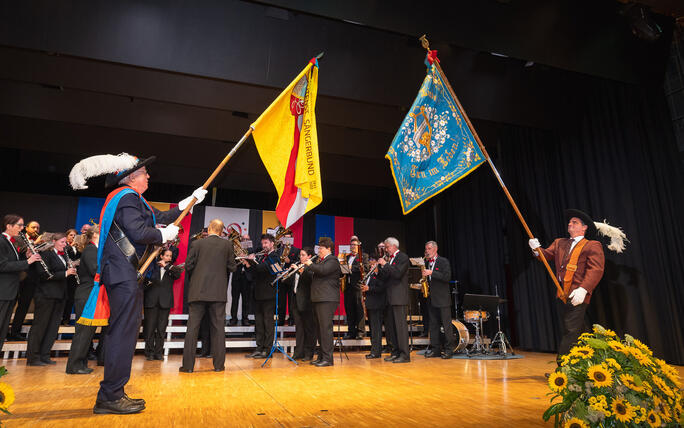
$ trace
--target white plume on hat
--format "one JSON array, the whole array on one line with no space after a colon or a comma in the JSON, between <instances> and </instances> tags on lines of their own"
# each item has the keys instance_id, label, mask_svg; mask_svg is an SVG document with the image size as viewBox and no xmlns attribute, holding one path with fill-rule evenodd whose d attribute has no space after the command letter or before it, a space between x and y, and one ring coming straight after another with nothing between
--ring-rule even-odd
<instances>
[{"instance_id":1,"label":"white plume on hat","mask_svg":"<svg viewBox=\"0 0 684 428\"><path fill-rule=\"evenodd\" d=\"M597 229L599 235L609 237L611 241L607 248L617 253L622 253L625 249L625 242L630 242L627 238L625 233L618 227L613 226L609 225L604 218L604 222L594 222Z\"/></svg>"},{"instance_id":2,"label":"white plume on hat","mask_svg":"<svg viewBox=\"0 0 684 428\"><path fill-rule=\"evenodd\" d=\"M86 184L87 179L97 176L113 173L134 167L139 161L137 157L124 153L117 155L97 155L86 158L78 162L72 169L69 175L70 186L75 190L84 189L89 188Z\"/></svg>"}]
</instances>

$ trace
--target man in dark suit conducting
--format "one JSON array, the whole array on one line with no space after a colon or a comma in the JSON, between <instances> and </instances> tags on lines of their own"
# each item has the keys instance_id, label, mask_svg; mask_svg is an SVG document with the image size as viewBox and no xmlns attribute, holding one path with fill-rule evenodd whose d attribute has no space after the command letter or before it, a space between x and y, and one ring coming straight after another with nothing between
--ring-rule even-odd
<instances>
[{"instance_id":1,"label":"man in dark suit conducting","mask_svg":"<svg viewBox=\"0 0 684 428\"><path fill-rule=\"evenodd\" d=\"M428 280L430 297L430 342L431 348L425 354L426 358L434 357L451 358L454 352L455 344L451 319L451 301L449 283L451 276L450 264L447 259L438 255L438 244L434 241L428 241L425 246L425 268L421 275ZM445 340L443 344L440 338L440 325L444 330Z\"/></svg>"},{"instance_id":2,"label":"man in dark suit conducting","mask_svg":"<svg viewBox=\"0 0 684 428\"><path fill-rule=\"evenodd\" d=\"M333 254L334 246L332 239L325 237L319 238L318 263L313 263L310 259L305 261L307 267L305 271L313 274L311 286L311 298L314 308L314 315L317 322L320 347L320 352L317 360L310 363L319 367L333 366L333 319L334 313L340 302L340 290L339 279L341 275L341 270L339 262Z\"/></svg>"},{"instance_id":3,"label":"man in dark suit conducting","mask_svg":"<svg viewBox=\"0 0 684 428\"><path fill-rule=\"evenodd\" d=\"M391 361L395 363L406 363L410 362L410 357L408 341L407 308L409 301L408 270L409 266L409 259L407 255L399 251L399 243L397 239L393 237L389 237L384 241L385 245L386 253L389 257L389 262L384 258L380 258L378 262L380 266L378 273L378 279L385 282L390 310L393 320L392 325L389 326L393 331L396 338L396 347L393 354L385 358L385 361Z\"/></svg>"},{"instance_id":4,"label":"man in dark suit conducting","mask_svg":"<svg viewBox=\"0 0 684 428\"><path fill-rule=\"evenodd\" d=\"M223 371L225 366L225 322L228 280L228 271L234 272L236 268L233 246L232 242L221 238L224 227L223 221L214 218L209 224L207 238L195 241L190 249L186 262L186 270L191 273L190 288L188 293L189 313L187 332L185 338L183 356L183 363L178 371L192 374L194 369L195 355L200 324L205 312L209 313L214 371Z\"/></svg>"}]
</instances>

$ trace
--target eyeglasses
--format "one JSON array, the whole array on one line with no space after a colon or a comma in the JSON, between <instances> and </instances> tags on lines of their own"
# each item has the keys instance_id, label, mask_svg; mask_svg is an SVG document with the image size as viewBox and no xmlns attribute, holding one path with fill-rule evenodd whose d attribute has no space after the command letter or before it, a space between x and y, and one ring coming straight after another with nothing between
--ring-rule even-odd
<instances>
[{"instance_id":1,"label":"eyeglasses","mask_svg":"<svg viewBox=\"0 0 684 428\"><path fill-rule=\"evenodd\" d=\"M23 227L24 225L24 223L15 223L14 225L16 226Z\"/></svg>"}]
</instances>

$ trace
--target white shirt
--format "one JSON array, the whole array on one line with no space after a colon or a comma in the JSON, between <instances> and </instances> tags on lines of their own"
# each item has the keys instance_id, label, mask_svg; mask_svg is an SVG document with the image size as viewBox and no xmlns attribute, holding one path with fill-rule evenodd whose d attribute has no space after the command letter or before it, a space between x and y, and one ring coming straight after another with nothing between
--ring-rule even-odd
<instances>
[{"instance_id":1,"label":"white shirt","mask_svg":"<svg viewBox=\"0 0 684 428\"><path fill-rule=\"evenodd\" d=\"M352 254L348 259L348 265L351 270L354 261L356 257L356 255Z\"/></svg>"},{"instance_id":2,"label":"white shirt","mask_svg":"<svg viewBox=\"0 0 684 428\"><path fill-rule=\"evenodd\" d=\"M164 267L160 267L160 281L162 280L166 271L166 268Z\"/></svg>"},{"instance_id":3,"label":"white shirt","mask_svg":"<svg viewBox=\"0 0 684 428\"><path fill-rule=\"evenodd\" d=\"M295 272L295 274L294 286L293 291L295 295L297 292L298 283L300 278L300 275L298 271L296 274Z\"/></svg>"},{"instance_id":4,"label":"white shirt","mask_svg":"<svg viewBox=\"0 0 684 428\"><path fill-rule=\"evenodd\" d=\"M58 257L59 260L63 263L65 267L68 267L66 262L62 256L61 256L57 250L53 248L53 250Z\"/></svg>"},{"instance_id":5,"label":"white shirt","mask_svg":"<svg viewBox=\"0 0 684 428\"><path fill-rule=\"evenodd\" d=\"M573 239L573 241L569 250L569 254L571 253L576 244L584 238L584 236L579 236L570 239Z\"/></svg>"},{"instance_id":6,"label":"white shirt","mask_svg":"<svg viewBox=\"0 0 684 428\"><path fill-rule=\"evenodd\" d=\"M392 257L389 263L391 265L394 259L399 251L398 249L397 251L393 253Z\"/></svg>"},{"instance_id":7,"label":"white shirt","mask_svg":"<svg viewBox=\"0 0 684 428\"><path fill-rule=\"evenodd\" d=\"M19 256L14 245L11 240L11 237L7 234L3 232L2 234L3 234L10 244L14 251L17 258L17 260L19 260Z\"/></svg>"}]
</instances>

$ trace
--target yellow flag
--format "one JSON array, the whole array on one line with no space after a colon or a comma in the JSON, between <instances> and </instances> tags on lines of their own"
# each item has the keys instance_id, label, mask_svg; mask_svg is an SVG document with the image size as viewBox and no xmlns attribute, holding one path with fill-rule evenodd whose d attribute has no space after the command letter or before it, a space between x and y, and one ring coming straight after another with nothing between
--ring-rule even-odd
<instances>
[{"instance_id":1,"label":"yellow flag","mask_svg":"<svg viewBox=\"0 0 684 428\"><path fill-rule=\"evenodd\" d=\"M279 198L276 208L276 213L279 220L286 227L290 226L306 213L322 202L322 192L315 113L315 105L318 83L318 63L315 57L250 127L260 156L276 188Z\"/></svg>"}]
</instances>

